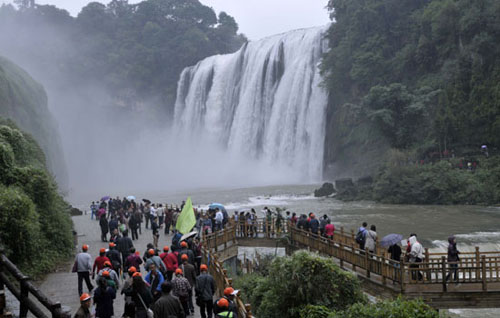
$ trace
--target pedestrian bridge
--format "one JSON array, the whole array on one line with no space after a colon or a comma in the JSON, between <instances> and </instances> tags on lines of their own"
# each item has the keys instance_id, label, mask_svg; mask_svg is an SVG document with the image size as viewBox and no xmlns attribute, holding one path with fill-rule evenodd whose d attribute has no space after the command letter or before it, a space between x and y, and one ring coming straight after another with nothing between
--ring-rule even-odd
<instances>
[{"instance_id":1,"label":"pedestrian bridge","mask_svg":"<svg viewBox=\"0 0 500 318\"><path fill-rule=\"evenodd\" d=\"M341 268L355 273L360 280L365 291L377 297L394 298L401 295L409 299L420 298L435 309L463 308L500 308L500 251L482 251L477 247L473 253L462 253L458 267L458 283L444 280L449 271L445 253L430 253L426 248L425 258L418 268L410 267L410 263L390 260L384 249L378 248L374 254L358 249L353 230L346 232L342 227L331 240L285 224L278 227L273 223L268 223L260 218L254 226L233 223L223 230L203 236L205 258L211 254L215 260L222 261L236 255L237 246L272 247L285 247L288 255L299 249L306 249L334 259ZM423 280L415 280L418 271L422 274ZM215 277L221 274L213 273Z\"/></svg>"}]
</instances>

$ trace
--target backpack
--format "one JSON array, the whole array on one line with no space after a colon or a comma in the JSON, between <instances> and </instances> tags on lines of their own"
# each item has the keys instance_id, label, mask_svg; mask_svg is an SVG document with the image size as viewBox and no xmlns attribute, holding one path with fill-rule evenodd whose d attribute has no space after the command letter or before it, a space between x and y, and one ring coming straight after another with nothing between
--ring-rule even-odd
<instances>
[{"instance_id":1,"label":"backpack","mask_svg":"<svg viewBox=\"0 0 500 318\"><path fill-rule=\"evenodd\" d=\"M361 231L361 230L357 232L355 239L358 244L364 244L365 242L365 231Z\"/></svg>"}]
</instances>

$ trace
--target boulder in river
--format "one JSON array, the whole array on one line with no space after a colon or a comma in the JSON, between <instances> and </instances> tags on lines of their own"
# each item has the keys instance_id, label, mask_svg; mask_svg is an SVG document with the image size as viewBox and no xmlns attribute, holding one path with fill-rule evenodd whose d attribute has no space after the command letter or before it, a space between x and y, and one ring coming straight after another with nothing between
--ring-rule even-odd
<instances>
[{"instance_id":1,"label":"boulder in river","mask_svg":"<svg viewBox=\"0 0 500 318\"><path fill-rule=\"evenodd\" d=\"M334 193L335 191L335 189L332 183L329 183L327 182L323 184L321 188L315 190L314 192L314 196L317 197L321 197L328 196Z\"/></svg>"}]
</instances>

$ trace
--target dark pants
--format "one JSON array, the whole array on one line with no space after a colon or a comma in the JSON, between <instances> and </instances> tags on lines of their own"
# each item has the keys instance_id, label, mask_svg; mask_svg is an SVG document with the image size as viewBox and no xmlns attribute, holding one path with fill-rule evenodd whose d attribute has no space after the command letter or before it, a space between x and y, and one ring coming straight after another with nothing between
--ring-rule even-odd
<instances>
[{"instance_id":1,"label":"dark pants","mask_svg":"<svg viewBox=\"0 0 500 318\"><path fill-rule=\"evenodd\" d=\"M145 220L145 228L148 229L149 227L150 215L146 215L144 216Z\"/></svg>"},{"instance_id":2,"label":"dark pants","mask_svg":"<svg viewBox=\"0 0 500 318\"><path fill-rule=\"evenodd\" d=\"M107 242L107 231L101 231L101 241L106 242Z\"/></svg>"},{"instance_id":3,"label":"dark pants","mask_svg":"<svg viewBox=\"0 0 500 318\"><path fill-rule=\"evenodd\" d=\"M456 263L450 263L449 266L449 272L446 277L445 280L445 282L449 279L452 274L453 274L454 277L452 278L456 281L458 281L458 274L457 276L458 264Z\"/></svg>"},{"instance_id":4,"label":"dark pants","mask_svg":"<svg viewBox=\"0 0 500 318\"><path fill-rule=\"evenodd\" d=\"M171 221L167 221L169 222L165 222L165 225L164 234L169 234L170 232Z\"/></svg>"},{"instance_id":5,"label":"dark pants","mask_svg":"<svg viewBox=\"0 0 500 318\"><path fill-rule=\"evenodd\" d=\"M83 287L82 285L84 278L85 280L85 282L89 291L89 293L92 291L93 287L90 280L89 273L88 271L84 272L78 272L78 289L79 295L82 295L83 291Z\"/></svg>"},{"instance_id":6,"label":"dark pants","mask_svg":"<svg viewBox=\"0 0 500 318\"><path fill-rule=\"evenodd\" d=\"M213 310L213 305L212 300L208 300L210 301L201 301L200 309L200 313L202 318L212 318Z\"/></svg>"},{"instance_id":7,"label":"dark pants","mask_svg":"<svg viewBox=\"0 0 500 318\"><path fill-rule=\"evenodd\" d=\"M172 280L173 275L174 271L168 271L167 269L167 280L170 281Z\"/></svg>"},{"instance_id":8,"label":"dark pants","mask_svg":"<svg viewBox=\"0 0 500 318\"><path fill-rule=\"evenodd\" d=\"M193 296L193 290L192 287L189 291L188 302L188 306L191 311L192 312L194 313Z\"/></svg>"},{"instance_id":9,"label":"dark pants","mask_svg":"<svg viewBox=\"0 0 500 318\"><path fill-rule=\"evenodd\" d=\"M185 298L179 297L179 299L183 308L183 309L186 317L187 316L191 313L190 312L188 301L189 303L188 298Z\"/></svg>"},{"instance_id":10,"label":"dark pants","mask_svg":"<svg viewBox=\"0 0 500 318\"><path fill-rule=\"evenodd\" d=\"M412 270L412 280L423 280L423 276L421 272L418 270ZM418 269L419 267L419 265L415 263L421 263L422 261L421 259L417 258L414 263L410 264L410 268L414 268Z\"/></svg>"},{"instance_id":11,"label":"dark pants","mask_svg":"<svg viewBox=\"0 0 500 318\"><path fill-rule=\"evenodd\" d=\"M134 240L138 239L138 229L137 227L132 229L131 228L132 234L132 240Z\"/></svg>"}]
</instances>

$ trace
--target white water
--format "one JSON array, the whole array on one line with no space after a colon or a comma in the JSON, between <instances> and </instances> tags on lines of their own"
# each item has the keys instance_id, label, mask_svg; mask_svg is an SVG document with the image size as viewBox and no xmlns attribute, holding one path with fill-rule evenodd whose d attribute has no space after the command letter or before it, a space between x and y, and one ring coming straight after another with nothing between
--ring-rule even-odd
<instances>
[{"instance_id":1,"label":"white water","mask_svg":"<svg viewBox=\"0 0 500 318\"><path fill-rule=\"evenodd\" d=\"M179 138L204 139L214 142L233 153L257 160L270 166L283 167L293 171L296 182L321 181L322 174L327 94L320 86L321 80L318 67L322 53L326 50L327 46L323 36L328 26L297 30L245 44L240 50L233 54L212 56L183 71L178 84L177 97L175 108L175 130Z\"/></svg>"}]
</instances>

